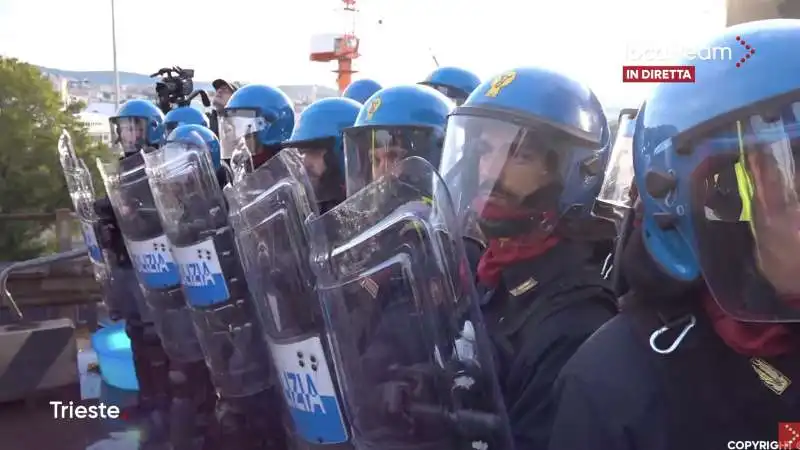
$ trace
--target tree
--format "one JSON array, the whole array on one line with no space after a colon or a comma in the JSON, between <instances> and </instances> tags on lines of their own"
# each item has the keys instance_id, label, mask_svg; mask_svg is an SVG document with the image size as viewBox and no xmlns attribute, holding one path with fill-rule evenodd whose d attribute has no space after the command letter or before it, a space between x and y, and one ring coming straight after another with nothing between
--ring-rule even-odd
<instances>
[{"instance_id":1,"label":"tree","mask_svg":"<svg viewBox=\"0 0 800 450\"><path fill-rule=\"evenodd\" d=\"M82 101L78 100L80 101L74 101L70 103L66 106L65 110L67 113L75 115L78 114L86 108L86 104Z\"/></svg>"},{"instance_id":2,"label":"tree","mask_svg":"<svg viewBox=\"0 0 800 450\"><path fill-rule=\"evenodd\" d=\"M73 209L57 154L58 139L64 129L70 133L78 155L95 171L95 188L102 191L102 184L97 176L94 159L108 150L101 144L89 138L86 127L73 115L76 105L65 108L50 82L33 66L15 59L0 57L0 213L25 212L51 212L58 208ZM42 234L50 225L31 222L0 220L0 260L19 260L37 256L42 252L45 246L41 239Z\"/></svg>"}]
</instances>

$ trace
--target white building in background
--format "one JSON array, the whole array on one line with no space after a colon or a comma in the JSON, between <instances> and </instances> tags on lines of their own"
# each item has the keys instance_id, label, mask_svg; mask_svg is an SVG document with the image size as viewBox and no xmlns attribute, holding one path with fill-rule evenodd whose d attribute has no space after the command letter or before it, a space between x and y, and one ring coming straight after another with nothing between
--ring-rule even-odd
<instances>
[{"instance_id":1,"label":"white building in background","mask_svg":"<svg viewBox=\"0 0 800 450\"><path fill-rule=\"evenodd\" d=\"M84 111L77 115L78 119L87 126L89 136L94 139L105 144L110 144L111 138L110 130L108 121L110 116L104 114L93 112Z\"/></svg>"},{"instance_id":2,"label":"white building in background","mask_svg":"<svg viewBox=\"0 0 800 450\"><path fill-rule=\"evenodd\" d=\"M105 102L89 102L83 112L86 113L93 113L103 115L109 117L115 115L116 111L116 107L113 103Z\"/></svg>"}]
</instances>

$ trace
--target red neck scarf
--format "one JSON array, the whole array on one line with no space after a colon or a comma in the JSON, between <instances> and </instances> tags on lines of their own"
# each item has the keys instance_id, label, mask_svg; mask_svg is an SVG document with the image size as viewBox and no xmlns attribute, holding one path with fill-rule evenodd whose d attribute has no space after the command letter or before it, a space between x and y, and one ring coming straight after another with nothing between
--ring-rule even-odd
<instances>
[{"instance_id":1,"label":"red neck scarf","mask_svg":"<svg viewBox=\"0 0 800 450\"><path fill-rule=\"evenodd\" d=\"M790 352L798 348L798 335L785 324L739 322L724 312L710 294L704 298L703 303L705 310L709 317L716 332L729 347L738 353L746 356L765 357L776 357Z\"/></svg>"},{"instance_id":2,"label":"red neck scarf","mask_svg":"<svg viewBox=\"0 0 800 450\"><path fill-rule=\"evenodd\" d=\"M559 239L549 233L546 233L537 227L527 234L510 238L489 238L487 249L483 254L479 262L477 270L477 276L480 283L489 287L495 287L499 284L503 269L517 262L535 258L543 254L558 243ZM501 206L487 201L483 198L478 198L476 202L483 218L494 220L528 218L531 212L523 210ZM551 221L555 215L548 213L542 213L542 222Z\"/></svg>"},{"instance_id":3,"label":"red neck scarf","mask_svg":"<svg viewBox=\"0 0 800 450\"><path fill-rule=\"evenodd\" d=\"M479 281L483 284L490 287L496 287L499 283L503 269L514 263L538 257L553 247L560 241L555 236L543 237L540 232L536 234L510 239L490 239L487 249L482 256L479 262L477 272Z\"/></svg>"}]
</instances>

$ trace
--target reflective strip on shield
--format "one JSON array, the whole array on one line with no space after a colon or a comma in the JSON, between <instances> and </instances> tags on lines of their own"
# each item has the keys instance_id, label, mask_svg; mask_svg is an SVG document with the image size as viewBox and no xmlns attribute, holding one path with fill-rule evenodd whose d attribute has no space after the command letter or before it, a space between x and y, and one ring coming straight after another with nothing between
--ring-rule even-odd
<instances>
[{"instance_id":1,"label":"reflective strip on shield","mask_svg":"<svg viewBox=\"0 0 800 450\"><path fill-rule=\"evenodd\" d=\"M271 343L270 347L286 400L298 434L308 442L329 444L347 442L348 435L332 378L320 338L314 336L298 342L283 344Z\"/></svg>"},{"instance_id":2,"label":"reflective strip on shield","mask_svg":"<svg viewBox=\"0 0 800 450\"><path fill-rule=\"evenodd\" d=\"M189 304L196 307L206 307L226 302L231 296L220 264L218 255L212 238L199 243L184 247L174 247L173 252L179 267L184 288Z\"/></svg>"},{"instance_id":3,"label":"reflective strip on shield","mask_svg":"<svg viewBox=\"0 0 800 450\"><path fill-rule=\"evenodd\" d=\"M127 245L131 258L143 284L149 289L160 289L175 286L181 282L177 266L170 250L170 245L165 235L161 235L154 238L140 241L127 240Z\"/></svg>"}]
</instances>

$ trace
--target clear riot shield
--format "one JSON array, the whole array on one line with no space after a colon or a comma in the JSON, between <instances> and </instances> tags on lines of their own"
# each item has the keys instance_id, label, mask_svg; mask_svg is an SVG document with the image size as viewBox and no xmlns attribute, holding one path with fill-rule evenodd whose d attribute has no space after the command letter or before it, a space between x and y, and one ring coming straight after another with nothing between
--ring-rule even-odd
<instances>
[{"instance_id":1,"label":"clear riot shield","mask_svg":"<svg viewBox=\"0 0 800 450\"><path fill-rule=\"evenodd\" d=\"M72 142L71 137L67 131L63 130L58 145L59 158L67 186L75 211L80 223L81 231L84 241L88 249L88 254L93 266L96 280L102 284L106 282L108 275L108 270L97 237L97 216L94 210L95 193L91 174L83 160L77 157Z\"/></svg>"},{"instance_id":2,"label":"clear riot shield","mask_svg":"<svg viewBox=\"0 0 800 450\"><path fill-rule=\"evenodd\" d=\"M636 116L639 110L633 109L623 109L620 113L618 123L618 130L605 171L602 185L593 207L593 215L600 218L607 219L617 224L621 222L633 203L630 195L630 191L633 185L634 172L633 167L633 138Z\"/></svg>"},{"instance_id":3,"label":"clear riot shield","mask_svg":"<svg viewBox=\"0 0 800 450\"><path fill-rule=\"evenodd\" d=\"M163 149L145 155L150 184L166 234L172 246L174 256L180 271L181 281L206 358L214 386L222 397L243 397L258 393L271 386L269 355L260 325L249 296L247 284L236 246L233 230L229 224L226 204L207 150L195 147L175 148L186 144L174 142L166 145Z\"/></svg>"},{"instance_id":4,"label":"clear riot shield","mask_svg":"<svg viewBox=\"0 0 800 450\"><path fill-rule=\"evenodd\" d=\"M349 438L333 373L333 368L313 276L310 266L306 220L316 213L316 201L300 155L295 150L287 149L280 152L256 170L225 189L231 212L249 287L264 328L276 371L282 385L286 403L294 427L293 434L303 440L297 442L299 448L346 443Z\"/></svg>"},{"instance_id":5,"label":"clear riot shield","mask_svg":"<svg viewBox=\"0 0 800 450\"><path fill-rule=\"evenodd\" d=\"M108 163L98 162L111 203L146 304L167 356L175 362L195 362L203 359L202 349L196 336L181 288L178 268L173 258L170 245L163 231L148 182L142 154L131 155L121 160Z\"/></svg>"},{"instance_id":6,"label":"clear riot shield","mask_svg":"<svg viewBox=\"0 0 800 450\"><path fill-rule=\"evenodd\" d=\"M442 179L427 161L414 157L397 164L392 173L378 179L329 212L309 223L312 265L334 356L334 362L357 449L512 449L512 440L494 368L491 344L485 330L450 196Z\"/></svg>"}]
</instances>

